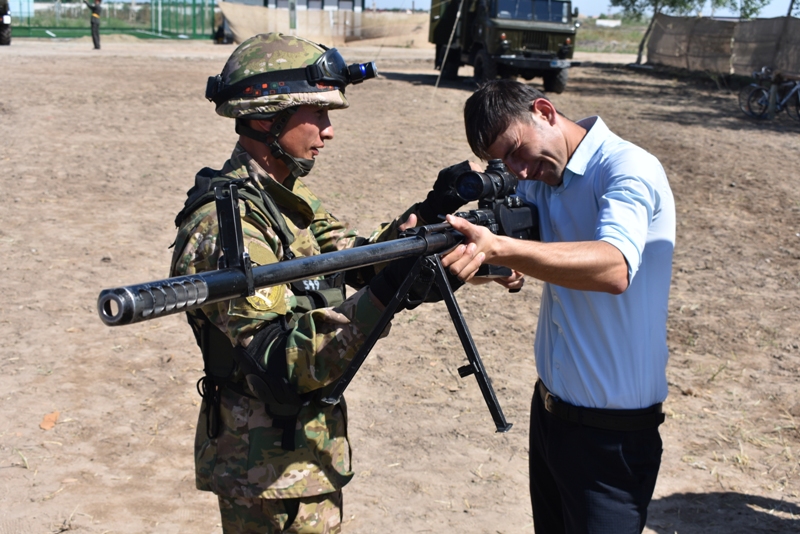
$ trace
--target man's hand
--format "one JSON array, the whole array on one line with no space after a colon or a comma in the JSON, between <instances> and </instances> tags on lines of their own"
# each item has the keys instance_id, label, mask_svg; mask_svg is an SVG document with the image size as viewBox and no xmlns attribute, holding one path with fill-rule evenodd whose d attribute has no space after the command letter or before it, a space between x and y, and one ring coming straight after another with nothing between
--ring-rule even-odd
<instances>
[{"instance_id":1,"label":"man's hand","mask_svg":"<svg viewBox=\"0 0 800 534\"><path fill-rule=\"evenodd\" d=\"M487 228L474 225L459 217L448 215L447 222L451 224L453 228L465 236L465 242L441 258L442 264L461 280L466 282L473 278L487 257L487 252L492 250L493 243L496 238Z\"/></svg>"},{"instance_id":2,"label":"man's hand","mask_svg":"<svg viewBox=\"0 0 800 534\"><path fill-rule=\"evenodd\" d=\"M468 282L472 285L483 285L492 282L497 283L506 288L511 292L517 292L524 286L524 274L518 271L512 270L512 274L510 276L501 278L495 277L475 276Z\"/></svg>"},{"instance_id":3,"label":"man's hand","mask_svg":"<svg viewBox=\"0 0 800 534\"><path fill-rule=\"evenodd\" d=\"M497 278L491 279L495 282L501 285L510 291L513 292L519 291L524 285L524 274L516 270L512 270L512 274L510 276L503 278Z\"/></svg>"}]
</instances>

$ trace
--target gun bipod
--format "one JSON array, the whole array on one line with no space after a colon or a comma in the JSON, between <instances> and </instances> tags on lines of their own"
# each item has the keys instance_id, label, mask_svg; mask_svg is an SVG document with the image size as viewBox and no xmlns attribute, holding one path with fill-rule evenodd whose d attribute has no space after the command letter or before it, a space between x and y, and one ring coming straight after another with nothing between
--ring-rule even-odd
<instances>
[{"instance_id":1,"label":"gun bipod","mask_svg":"<svg viewBox=\"0 0 800 534\"><path fill-rule=\"evenodd\" d=\"M462 378L474 374L498 432L505 433L514 425L507 422L505 418L467 325L448 280L446 272L438 254L429 256L420 256L379 319L378 323L370 334L330 393L322 401L331 404L337 403L399 307L400 303L404 301L410 289L422 270L424 263L434 271L434 280L443 298L468 360L468 364L458 368L459 374Z\"/></svg>"}]
</instances>

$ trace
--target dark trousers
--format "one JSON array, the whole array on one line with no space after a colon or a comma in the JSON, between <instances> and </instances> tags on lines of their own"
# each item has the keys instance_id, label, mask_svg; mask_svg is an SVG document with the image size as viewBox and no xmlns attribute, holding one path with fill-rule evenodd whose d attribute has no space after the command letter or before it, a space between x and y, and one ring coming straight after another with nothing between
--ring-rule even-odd
<instances>
[{"instance_id":1,"label":"dark trousers","mask_svg":"<svg viewBox=\"0 0 800 534\"><path fill-rule=\"evenodd\" d=\"M657 427L638 431L613 431L589 427L562 420L545 410L541 397L535 392L531 409L529 464L531 500L536 534L616 534L641 533L646 523L647 511L654 489L661 459L662 443Z\"/></svg>"},{"instance_id":2,"label":"dark trousers","mask_svg":"<svg viewBox=\"0 0 800 534\"><path fill-rule=\"evenodd\" d=\"M100 25L99 22L95 23L94 20L91 23L91 31L93 43L95 49L100 49L100 34L99 29Z\"/></svg>"}]
</instances>

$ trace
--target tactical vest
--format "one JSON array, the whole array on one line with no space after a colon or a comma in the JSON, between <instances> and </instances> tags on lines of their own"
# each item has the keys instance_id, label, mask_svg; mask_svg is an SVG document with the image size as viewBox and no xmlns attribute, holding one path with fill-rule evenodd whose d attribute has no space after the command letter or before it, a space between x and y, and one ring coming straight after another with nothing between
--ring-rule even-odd
<instances>
[{"instance_id":1,"label":"tactical vest","mask_svg":"<svg viewBox=\"0 0 800 534\"><path fill-rule=\"evenodd\" d=\"M198 309L186 313L204 360L204 376L197 383L198 392L206 402L207 436L213 439L219 435L221 389L227 388L241 395L256 398L264 403L275 427L283 430L282 449L294 450L297 418L302 407L318 400L335 387L335 383L322 390L300 395L289 382L285 359L285 345L288 332L293 325L284 317L270 323L256 334L247 349L232 346L228 337ZM291 287L297 303L293 308L294 312L303 313L320 308L340 305L344 300L344 273L336 273L321 280L303 280L291 283ZM282 260L293 259L294 255L290 248L294 238L274 201L267 193L246 182L237 190L248 209L254 205L256 213L272 227L282 243L284 252ZM185 218L202 206L215 200L214 187L228 184L232 179L211 168L204 168L195 176L195 186L188 191L184 207L175 219L176 227L180 227ZM257 361L267 352L276 356L267 358L267 369L263 368ZM186 243L176 241L177 250L182 250Z\"/></svg>"}]
</instances>

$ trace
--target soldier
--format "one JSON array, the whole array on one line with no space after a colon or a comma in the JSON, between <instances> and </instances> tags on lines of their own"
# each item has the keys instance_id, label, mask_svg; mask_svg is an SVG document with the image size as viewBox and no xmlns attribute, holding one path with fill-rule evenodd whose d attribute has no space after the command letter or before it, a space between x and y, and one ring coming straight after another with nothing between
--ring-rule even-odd
<instances>
[{"instance_id":1,"label":"soldier","mask_svg":"<svg viewBox=\"0 0 800 534\"><path fill-rule=\"evenodd\" d=\"M101 11L101 4L102 0L94 0L94 4L92 4L87 0L83 1L87 5L91 12L91 31L94 49L99 50L100 48L100 36L99 32Z\"/></svg>"},{"instance_id":2,"label":"soldier","mask_svg":"<svg viewBox=\"0 0 800 534\"><path fill-rule=\"evenodd\" d=\"M196 487L218 495L224 533L254 532L339 533L342 514L342 488L352 477L344 402L330 406L321 402L322 394L332 388L372 329L410 267L409 261L393 262L376 274L373 267L347 274L347 284L361 289L345 300L342 275L258 290L255 296L209 305L187 315L203 354L206 374L197 385L203 399L195 441ZM454 178L471 168L467 161L442 171L427 198L364 240L333 217L300 179L311 171L315 158L334 135L328 111L348 107L344 87L372 65L347 66L337 51L300 38L271 33L249 38L233 52L220 75L210 78L206 96L216 104L217 114L235 119L239 141L221 170L202 169L175 224L179 227L171 269L172 277L216 269L220 254L213 186L240 179L240 209L245 249L256 266L333 251L397 237L398 231L418 222L437 222L438 214L456 211L463 203L450 188Z\"/></svg>"}]
</instances>

